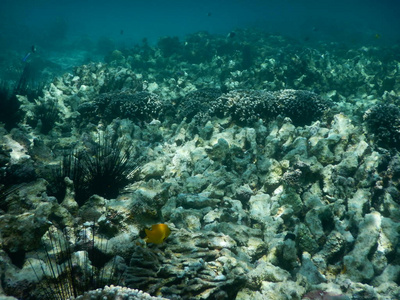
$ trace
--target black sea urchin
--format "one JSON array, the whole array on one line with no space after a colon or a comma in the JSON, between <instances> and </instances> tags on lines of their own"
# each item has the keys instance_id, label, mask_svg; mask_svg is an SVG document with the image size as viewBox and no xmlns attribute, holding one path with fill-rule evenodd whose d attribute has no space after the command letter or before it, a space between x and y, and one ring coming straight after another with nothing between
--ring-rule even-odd
<instances>
[{"instance_id":1,"label":"black sea urchin","mask_svg":"<svg viewBox=\"0 0 400 300\"><path fill-rule=\"evenodd\" d=\"M83 205L89 197L95 194L107 198L114 198L118 196L119 191L131 181L130 175L133 170L135 170L136 166L132 159L133 148L132 143L124 140L119 140L108 134L98 134L98 142L91 142L90 148L83 150L79 150L74 149L63 157L63 161L57 169L54 178L50 179L53 190L50 192L61 201L65 195L65 188L64 177L72 179L75 192L75 199L78 205Z\"/></svg>"}]
</instances>

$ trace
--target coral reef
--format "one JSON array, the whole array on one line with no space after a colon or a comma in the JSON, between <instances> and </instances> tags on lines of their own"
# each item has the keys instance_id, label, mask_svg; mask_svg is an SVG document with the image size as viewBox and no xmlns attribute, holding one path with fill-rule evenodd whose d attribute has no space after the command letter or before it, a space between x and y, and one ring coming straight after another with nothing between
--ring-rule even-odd
<instances>
[{"instance_id":1,"label":"coral reef","mask_svg":"<svg viewBox=\"0 0 400 300\"><path fill-rule=\"evenodd\" d=\"M125 287L115 286L107 286L102 289L98 289L93 291L88 292L81 296L74 298L77 300L88 300L103 299L101 300L108 299L114 299L119 298L129 300L165 300L168 298L157 297L153 297L148 294L143 292L139 290L131 289Z\"/></svg>"},{"instance_id":2,"label":"coral reef","mask_svg":"<svg viewBox=\"0 0 400 300\"><path fill-rule=\"evenodd\" d=\"M78 112L87 120L92 120L96 121L103 120L107 122L112 121L117 116L121 118L128 118L137 122L146 121L150 121L154 118L161 118L163 113L165 104L160 101L157 95L142 91L144 92L123 91L125 92L113 93L104 93L95 98L92 103L86 102L81 104L78 108Z\"/></svg>"},{"instance_id":3,"label":"coral reef","mask_svg":"<svg viewBox=\"0 0 400 300\"><path fill-rule=\"evenodd\" d=\"M118 270L125 270L118 286L88 291L76 299L110 299L117 297L132 299L236 299L399 299L400 157L398 152L399 90L398 58L376 48L347 49L335 44L322 44L316 49L303 47L282 37L251 31L237 31L235 39L200 33L190 35L182 42L174 38L164 38L154 47L145 41L132 49L111 53L108 64L92 63L78 67L73 72L56 78L35 101L19 95L22 117L12 126L0 126L0 233L0 294L23 298L38 292L41 284L59 280L67 284L64 278L47 271L45 249L52 255L61 252L50 242L49 234L59 227L68 234L60 242L69 244L73 264L80 270L110 271L114 262L118 262ZM167 224L172 233L160 244L145 243L143 232L159 223ZM85 239L93 242L95 251L104 260L99 264L84 244ZM44 268L48 276L35 277L31 264ZM97 231L87 231L88 224L96 223ZM46 124L46 113L58 119ZM57 265L65 267L64 261L58 260Z\"/></svg>"},{"instance_id":4,"label":"coral reef","mask_svg":"<svg viewBox=\"0 0 400 300\"><path fill-rule=\"evenodd\" d=\"M262 90L261 91L243 90L238 91L234 90L223 95L214 101L210 109L210 114L219 117L224 117L231 116L233 120L240 124L251 125L261 119L268 121L273 117L278 115L277 107L273 104L273 96L271 92Z\"/></svg>"},{"instance_id":5,"label":"coral reef","mask_svg":"<svg viewBox=\"0 0 400 300\"><path fill-rule=\"evenodd\" d=\"M399 107L394 104L378 104L367 110L364 116L365 121L369 132L373 133L375 139L378 144L384 147L391 147L400 148L400 111Z\"/></svg>"},{"instance_id":6,"label":"coral reef","mask_svg":"<svg viewBox=\"0 0 400 300\"><path fill-rule=\"evenodd\" d=\"M316 94L308 91L290 90L283 90L274 93L276 103L274 105L279 113L286 117L289 117L292 121L294 125L299 126L310 125L312 122L317 120L328 110L329 106L327 102L323 100Z\"/></svg>"},{"instance_id":7,"label":"coral reef","mask_svg":"<svg viewBox=\"0 0 400 300\"><path fill-rule=\"evenodd\" d=\"M210 298L217 298L228 299L234 295L245 282L245 273L248 268L232 251L237 243L226 234L217 234L211 231L206 231L200 234L194 234L185 230L176 231L173 239L168 244L168 248L162 249L145 249L141 246L136 247L126 274L126 283L129 287L141 289L155 295L160 294L169 299Z\"/></svg>"},{"instance_id":8,"label":"coral reef","mask_svg":"<svg viewBox=\"0 0 400 300\"><path fill-rule=\"evenodd\" d=\"M208 112L213 102L221 95L221 91L219 89L211 88L203 88L205 89L200 89L189 93L182 98L177 109L178 114L181 118L185 118L189 122L197 115L199 119Z\"/></svg>"}]
</instances>

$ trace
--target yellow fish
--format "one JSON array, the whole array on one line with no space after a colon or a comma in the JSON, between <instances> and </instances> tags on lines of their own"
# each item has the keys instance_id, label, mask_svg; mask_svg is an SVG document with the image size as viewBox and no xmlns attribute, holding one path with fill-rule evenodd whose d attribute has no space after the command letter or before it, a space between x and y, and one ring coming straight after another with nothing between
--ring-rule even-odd
<instances>
[{"instance_id":1,"label":"yellow fish","mask_svg":"<svg viewBox=\"0 0 400 300\"><path fill-rule=\"evenodd\" d=\"M171 231L167 224L156 224L154 226L153 224L151 230L145 229L146 236L144 240L148 243L160 244L170 235Z\"/></svg>"}]
</instances>

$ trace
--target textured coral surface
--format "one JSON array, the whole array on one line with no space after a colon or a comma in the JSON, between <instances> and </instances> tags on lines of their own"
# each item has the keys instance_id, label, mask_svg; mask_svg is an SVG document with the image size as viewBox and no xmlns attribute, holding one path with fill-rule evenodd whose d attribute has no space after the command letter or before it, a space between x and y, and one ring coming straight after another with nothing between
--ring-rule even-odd
<instances>
[{"instance_id":1,"label":"textured coral surface","mask_svg":"<svg viewBox=\"0 0 400 300\"><path fill-rule=\"evenodd\" d=\"M48 292L66 298L62 291L81 282L80 289L89 292L77 299L151 299L158 296L168 299L336 299L399 299L400 258L400 181L399 126L400 64L395 55L387 55L392 49L349 49L333 44L322 44L317 48L302 47L279 36L244 31L234 40L203 34L187 36L187 48L174 38L163 40L156 46L139 46L110 54L104 63L92 63L76 67L74 71L57 77L32 102L26 95L17 95L21 114L14 127L0 125L0 294L23 299L52 299ZM145 244L144 229L159 223L167 224L172 233L161 245ZM207 39L207 50L196 44ZM111 284L119 286L95 290ZM110 169L109 162L119 167ZM93 278L103 285L94 284Z\"/></svg>"}]
</instances>

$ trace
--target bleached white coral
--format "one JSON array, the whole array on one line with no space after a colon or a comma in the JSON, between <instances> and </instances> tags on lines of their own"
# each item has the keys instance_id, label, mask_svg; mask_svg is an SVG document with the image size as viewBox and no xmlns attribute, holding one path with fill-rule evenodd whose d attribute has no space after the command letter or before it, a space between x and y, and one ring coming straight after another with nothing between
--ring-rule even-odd
<instances>
[{"instance_id":1,"label":"bleached white coral","mask_svg":"<svg viewBox=\"0 0 400 300\"><path fill-rule=\"evenodd\" d=\"M161 300L169 300L166 298L154 297L149 294L137 289L131 289L126 287L116 286L106 286L102 288L86 292L82 295L74 299L79 300L94 300L98 299L105 300L115 300L119 299L130 300L150 300L154 299Z\"/></svg>"}]
</instances>

